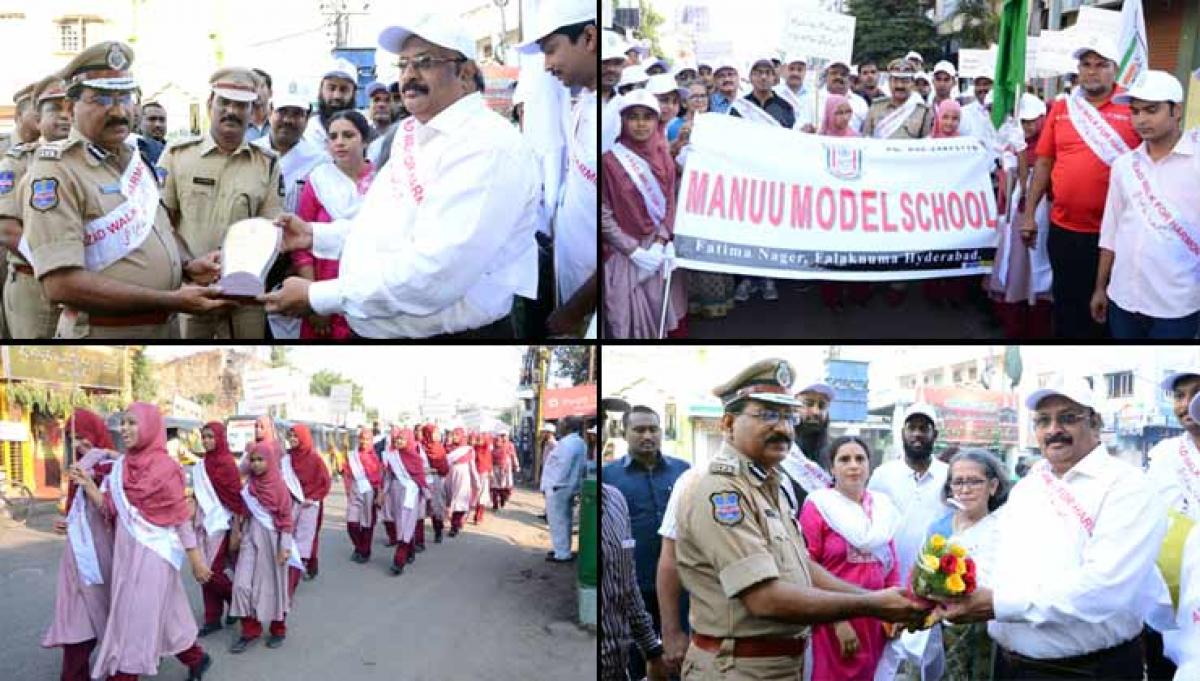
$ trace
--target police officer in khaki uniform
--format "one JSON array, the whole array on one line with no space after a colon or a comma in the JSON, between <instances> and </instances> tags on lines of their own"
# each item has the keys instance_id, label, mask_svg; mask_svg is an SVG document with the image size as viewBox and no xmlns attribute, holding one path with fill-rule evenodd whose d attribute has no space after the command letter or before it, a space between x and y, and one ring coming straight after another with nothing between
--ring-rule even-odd
<instances>
[{"instance_id":1,"label":"police officer in khaki uniform","mask_svg":"<svg viewBox=\"0 0 1200 681\"><path fill-rule=\"evenodd\" d=\"M910 98L914 98L915 107L898 127L889 135L888 139L915 139L929 137L932 128L933 116L914 86L915 69L906 61L899 58L889 63L889 87L891 91L891 97L877 99L871 106L864 124L863 135L872 138L880 124L889 114L905 106Z\"/></svg>"},{"instance_id":2,"label":"police officer in khaki uniform","mask_svg":"<svg viewBox=\"0 0 1200 681\"><path fill-rule=\"evenodd\" d=\"M8 273L3 293L4 313L11 337L15 339L48 339L54 337L59 315L58 308L50 304L41 285L33 275L33 271L22 251L28 252L28 242L23 238L22 213L28 198L22 181L34 154L40 145L66 139L70 133L71 121L70 107L66 97L65 81L56 73L36 83L31 95L38 115L38 128L42 138L27 146L30 152L6 156L0 163L0 218L4 223L5 242L9 249L6 258Z\"/></svg>"},{"instance_id":3,"label":"police officer in khaki uniform","mask_svg":"<svg viewBox=\"0 0 1200 681\"><path fill-rule=\"evenodd\" d=\"M120 42L101 42L83 51L62 70L74 118L69 138L40 146L21 185L25 232L32 255L31 263L50 303L63 305L56 334L58 338L165 339L178 336L174 312L201 314L233 307L216 286L181 285L183 281L212 282L220 272L216 252L191 260L183 259L166 211L161 208L156 175L128 141L137 86L128 69L133 60L133 50Z\"/></svg>"},{"instance_id":4,"label":"police officer in khaki uniform","mask_svg":"<svg viewBox=\"0 0 1200 681\"><path fill-rule=\"evenodd\" d=\"M776 465L788 455L800 403L792 397L792 367L786 360L772 359L756 362L713 391L724 405L722 446L707 468L680 498L675 551L681 584L691 595L690 623L693 636L681 669L684 680L801 679L809 625L866 616L897 622L916 623L926 614L897 588L871 592L838 579L810 560L793 511L780 490L781 474Z\"/></svg>"},{"instance_id":5,"label":"police officer in khaki uniform","mask_svg":"<svg viewBox=\"0 0 1200 681\"><path fill-rule=\"evenodd\" d=\"M36 112L32 95L35 84L30 84L17 91L14 96L14 131L11 136L6 136L0 144L0 203L5 211L11 212L11 203L15 198L20 176L18 169L23 173L30 155L37 148L38 130ZM21 233L19 213L0 217L0 243L7 246L10 242L14 248ZM0 337L12 338L2 305L0 308ZM6 258L0 257L0 290L5 286L9 272Z\"/></svg>"},{"instance_id":6,"label":"police officer in khaki uniform","mask_svg":"<svg viewBox=\"0 0 1200 681\"><path fill-rule=\"evenodd\" d=\"M164 176L163 201L182 240L191 254L202 254L221 248L228 227L241 220L254 217L273 219L282 212L283 183L277 155L265 148L245 142L244 137L252 106L258 97L259 80L250 69L230 67L216 71L209 80L212 91L208 102L211 125L207 134L171 145L163 154L158 165ZM262 306L248 305L236 309L230 314L197 318L184 316L183 337L190 339L236 338L241 339L261 339L265 337L265 314Z\"/></svg>"}]
</instances>

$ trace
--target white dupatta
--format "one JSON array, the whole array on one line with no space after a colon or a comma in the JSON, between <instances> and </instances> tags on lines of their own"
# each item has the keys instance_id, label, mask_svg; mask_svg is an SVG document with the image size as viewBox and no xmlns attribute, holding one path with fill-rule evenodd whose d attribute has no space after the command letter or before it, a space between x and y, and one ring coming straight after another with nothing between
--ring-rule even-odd
<instances>
[{"instance_id":1,"label":"white dupatta","mask_svg":"<svg viewBox=\"0 0 1200 681\"><path fill-rule=\"evenodd\" d=\"M744 98L739 98L731 102L730 111L737 111L742 118L749 121L771 125L775 127L783 127L781 123L762 108Z\"/></svg>"},{"instance_id":2,"label":"white dupatta","mask_svg":"<svg viewBox=\"0 0 1200 681\"><path fill-rule=\"evenodd\" d=\"M276 528L273 518L249 490L249 483L246 483L241 490L241 494L248 509L256 520L269 530L275 532ZM300 557L300 553L293 537L289 532L289 550L288 565L302 571L306 569Z\"/></svg>"},{"instance_id":3,"label":"white dupatta","mask_svg":"<svg viewBox=\"0 0 1200 681\"><path fill-rule=\"evenodd\" d=\"M86 514L87 497L82 486L78 486L67 521L67 533L74 555L79 577L84 585L91 586L104 584L90 526Z\"/></svg>"},{"instance_id":4,"label":"white dupatta","mask_svg":"<svg viewBox=\"0 0 1200 681\"><path fill-rule=\"evenodd\" d=\"M656 227L661 226L667 212L667 199L649 163L620 142L616 142L611 149L614 156L640 193L647 212Z\"/></svg>"},{"instance_id":5,"label":"white dupatta","mask_svg":"<svg viewBox=\"0 0 1200 681\"><path fill-rule=\"evenodd\" d=\"M354 483L355 491L361 495L366 494L372 491L372 487L359 457L359 451L355 450L347 456L347 460L350 466L354 479Z\"/></svg>"},{"instance_id":6,"label":"white dupatta","mask_svg":"<svg viewBox=\"0 0 1200 681\"><path fill-rule=\"evenodd\" d=\"M202 462L192 468L193 488L196 500L204 514L204 529L211 536L221 531L229 531L232 514L220 501Z\"/></svg>"},{"instance_id":7,"label":"white dupatta","mask_svg":"<svg viewBox=\"0 0 1200 681\"><path fill-rule=\"evenodd\" d=\"M404 508L411 510L416 507L418 487L409 475L402 464L397 450L387 449L384 454L384 463L391 469L397 480L404 487L405 493L403 504Z\"/></svg>"},{"instance_id":8,"label":"white dupatta","mask_svg":"<svg viewBox=\"0 0 1200 681\"><path fill-rule=\"evenodd\" d=\"M1131 150L1124 140L1093 105L1085 99L1081 88L1077 88L1075 92L1066 98L1068 112L1071 122L1080 136L1096 156L1107 165L1111 167L1115 159Z\"/></svg>"},{"instance_id":9,"label":"white dupatta","mask_svg":"<svg viewBox=\"0 0 1200 681\"><path fill-rule=\"evenodd\" d=\"M122 524L135 540L164 559L177 571L181 568L185 553L182 543L174 529L161 527L150 523L137 508L128 502L123 487L123 467L125 456L115 460L110 474L107 479L118 516Z\"/></svg>"},{"instance_id":10,"label":"white dupatta","mask_svg":"<svg viewBox=\"0 0 1200 681\"><path fill-rule=\"evenodd\" d=\"M358 183L347 176L331 162L320 165L313 169L308 178L308 182L312 185L317 198L325 209L335 220L352 219L357 215L363 203L364 196L359 193Z\"/></svg>"},{"instance_id":11,"label":"white dupatta","mask_svg":"<svg viewBox=\"0 0 1200 681\"><path fill-rule=\"evenodd\" d=\"M302 504L306 501L303 492L302 486L292 466L290 453L285 453L281 460L282 477L289 491L294 499L298 502Z\"/></svg>"},{"instance_id":12,"label":"white dupatta","mask_svg":"<svg viewBox=\"0 0 1200 681\"><path fill-rule=\"evenodd\" d=\"M878 139L887 139L891 137L911 115L916 109L919 103L920 97L911 93L905 103L879 121L874 131L874 137Z\"/></svg>"},{"instance_id":13,"label":"white dupatta","mask_svg":"<svg viewBox=\"0 0 1200 681\"><path fill-rule=\"evenodd\" d=\"M900 516L898 511L887 495L877 492L866 495L862 504L856 503L835 488L815 490L808 495L807 500L813 503L826 521L847 543L860 551L871 554L884 566L885 570L890 570L893 563L889 545L898 527Z\"/></svg>"}]
</instances>

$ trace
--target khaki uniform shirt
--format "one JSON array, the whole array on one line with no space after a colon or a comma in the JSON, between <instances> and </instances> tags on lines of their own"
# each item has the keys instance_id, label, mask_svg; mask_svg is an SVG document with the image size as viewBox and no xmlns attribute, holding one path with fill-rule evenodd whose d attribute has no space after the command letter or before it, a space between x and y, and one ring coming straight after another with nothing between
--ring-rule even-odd
<instances>
[{"instance_id":1,"label":"khaki uniform shirt","mask_svg":"<svg viewBox=\"0 0 1200 681\"><path fill-rule=\"evenodd\" d=\"M235 222L254 217L273 219L283 212L282 200L284 192L278 158L272 151L244 142L230 155L222 153L210 133L169 146L159 160L160 172L163 176L163 203L177 220L176 229L192 257L200 257L221 248L228 227Z\"/></svg>"},{"instance_id":2,"label":"khaki uniform shirt","mask_svg":"<svg viewBox=\"0 0 1200 681\"><path fill-rule=\"evenodd\" d=\"M700 474L681 499L677 524L676 557L681 583L691 595L690 624L694 632L718 638L739 638L755 636L791 637L808 636L808 626L755 617L748 611L739 596L745 589L771 578L802 586L812 585L807 549L795 520L795 513L785 506L780 493L781 474L776 469L763 469L725 442L704 474Z\"/></svg>"},{"instance_id":3,"label":"khaki uniform shirt","mask_svg":"<svg viewBox=\"0 0 1200 681\"><path fill-rule=\"evenodd\" d=\"M84 242L84 225L110 213L127 199L112 188L119 187L121 175L132 157L139 163L145 163L135 149L124 148L120 154L112 154L93 144L73 129L67 140L41 145L20 186L25 233L34 258L35 274L39 280L49 273L64 268L85 267ZM182 259L166 212L160 205L157 211L153 230L139 247L99 272L103 276L155 290L168 291L180 288L182 281ZM53 200L31 200L38 182L43 196L51 185L55 194Z\"/></svg>"},{"instance_id":4,"label":"khaki uniform shirt","mask_svg":"<svg viewBox=\"0 0 1200 681\"><path fill-rule=\"evenodd\" d=\"M23 191L25 175L41 142L13 145L0 159L0 219L15 219L19 221L23 219L23 209L27 202L28 197ZM7 251L7 262L20 265L28 265L22 257L14 251Z\"/></svg>"},{"instance_id":5,"label":"khaki uniform shirt","mask_svg":"<svg viewBox=\"0 0 1200 681\"><path fill-rule=\"evenodd\" d=\"M906 121L899 126L889 139L915 139L929 137L932 127L932 117L927 106L922 101L918 101L917 105ZM890 97L885 100L874 102L871 106L863 130L863 137L873 137L876 126L894 110L899 109L903 105L897 105ZM920 100L919 93L912 92L909 97L915 97Z\"/></svg>"}]
</instances>

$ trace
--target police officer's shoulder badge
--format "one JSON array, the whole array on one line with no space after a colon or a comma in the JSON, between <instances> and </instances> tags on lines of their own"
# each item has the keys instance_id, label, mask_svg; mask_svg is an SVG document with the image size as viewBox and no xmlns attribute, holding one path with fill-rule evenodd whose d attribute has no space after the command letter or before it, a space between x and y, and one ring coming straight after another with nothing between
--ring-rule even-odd
<instances>
[{"instance_id":1,"label":"police officer's shoulder badge","mask_svg":"<svg viewBox=\"0 0 1200 681\"><path fill-rule=\"evenodd\" d=\"M719 524L732 527L741 523L745 517L741 504L741 496L739 492L732 490L717 492L710 495L710 500L714 520Z\"/></svg>"},{"instance_id":2,"label":"police officer's shoulder badge","mask_svg":"<svg viewBox=\"0 0 1200 681\"><path fill-rule=\"evenodd\" d=\"M53 209L59 204L58 185L58 180L55 178L40 178L34 180L32 184L32 192L30 198L30 204L32 208L43 212Z\"/></svg>"},{"instance_id":3,"label":"police officer's shoulder badge","mask_svg":"<svg viewBox=\"0 0 1200 681\"><path fill-rule=\"evenodd\" d=\"M15 182L15 176L13 171L9 170L0 171L0 195L7 195L13 191Z\"/></svg>"}]
</instances>

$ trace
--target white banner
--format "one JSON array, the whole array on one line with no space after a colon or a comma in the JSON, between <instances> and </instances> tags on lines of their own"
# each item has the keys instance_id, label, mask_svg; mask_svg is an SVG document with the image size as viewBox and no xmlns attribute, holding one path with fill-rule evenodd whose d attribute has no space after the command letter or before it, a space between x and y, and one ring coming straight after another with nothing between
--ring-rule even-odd
<instances>
[{"instance_id":1,"label":"white banner","mask_svg":"<svg viewBox=\"0 0 1200 681\"><path fill-rule=\"evenodd\" d=\"M989 172L989 154L975 138L908 140L881 140L820 137L753 124L728 116L701 114L695 122L677 210L675 241L680 266L690 269L780 278L855 281L889 281L984 274L990 272L997 239L997 213Z\"/></svg>"},{"instance_id":2,"label":"white banner","mask_svg":"<svg viewBox=\"0 0 1200 681\"><path fill-rule=\"evenodd\" d=\"M994 78L997 47L993 45L988 49L959 49L959 59L958 76L964 78L972 78L983 77Z\"/></svg>"},{"instance_id":3,"label":"white banner","mask_svg":"<svg viewBox=\"0 0 1200 681\"><path fill-rule=\"evenodd\" d=\"M786 10L781 39L779 44L788 59L799 57L805 58L810 63L814 60L823 60L827 63L838 61L849 65L851 61L856 21L855 17L832 12L815 11L809 7L791 7Z\"/></svg>"}]
</instances>

